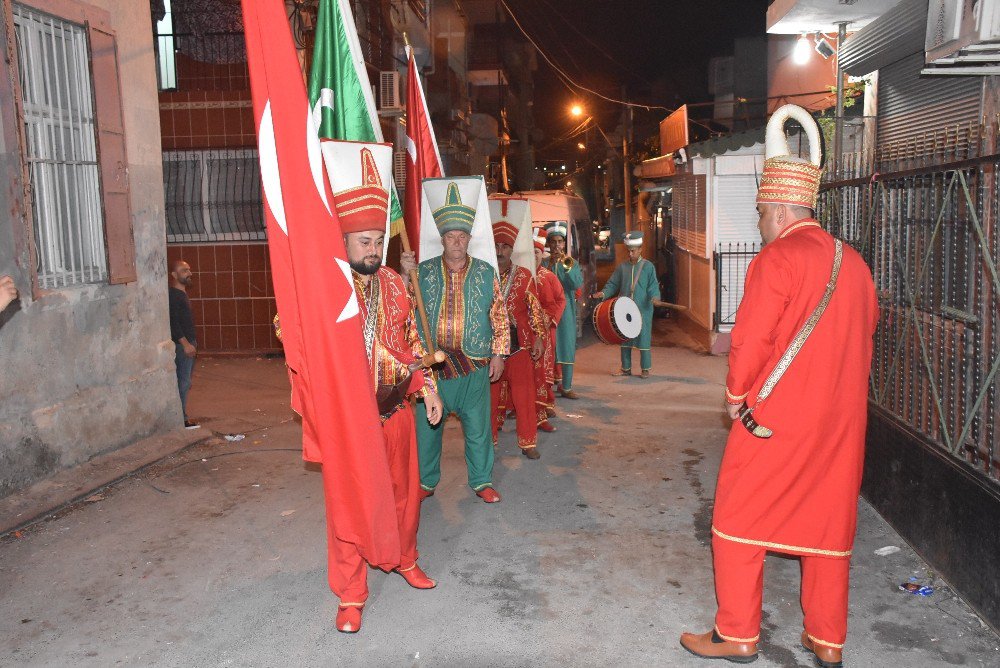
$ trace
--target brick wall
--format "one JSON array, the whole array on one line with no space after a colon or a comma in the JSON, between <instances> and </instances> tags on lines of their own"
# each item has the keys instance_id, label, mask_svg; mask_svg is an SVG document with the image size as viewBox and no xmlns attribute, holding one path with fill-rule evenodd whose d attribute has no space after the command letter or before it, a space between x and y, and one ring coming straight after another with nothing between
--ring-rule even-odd
<instances>
[{"instance_id":1,"label":"brick wall","mask_svg":"<svg viewBox=\"0 0 1000 668\"><path fill-rule=\"evenodd\" d=\"M191 301L200 349L206 352L256 354L281 352L281 345L274 333L272 323L276 310L266 243L249 244L221 244L167 245L168 266L178 259L183 259L192 267L193 285L187 290Z\"/></svg>"}]
</instances>

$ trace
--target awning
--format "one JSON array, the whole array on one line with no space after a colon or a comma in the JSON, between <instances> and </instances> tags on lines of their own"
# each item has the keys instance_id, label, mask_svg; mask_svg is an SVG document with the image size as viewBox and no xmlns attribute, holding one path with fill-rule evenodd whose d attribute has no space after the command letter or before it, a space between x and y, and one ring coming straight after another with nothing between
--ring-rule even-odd
<instances>
[{"instance_id":1,"label":"awning","mask_svg":"<svg viewBox=\"0 0 1000 668\"><path fill-rule=\"evenodd\" d=\"M747 148L759 143L763 143L765 138L765 127L757 128L695 143L688 146L687 150L690 156L709 158L742 148Z\"/></svg>"},{"instance_id":2,"label":"awning","mask_svg":"<svg viewBox=\"0 0 1000 668\"><path fill-rule=\"evenodd\" d=\"M640 178L651 179L664 178L668 178L676 175L676 165L672 155L667 155L643 161L634 170L634 175Z\"/></svg>"}]
</instances>

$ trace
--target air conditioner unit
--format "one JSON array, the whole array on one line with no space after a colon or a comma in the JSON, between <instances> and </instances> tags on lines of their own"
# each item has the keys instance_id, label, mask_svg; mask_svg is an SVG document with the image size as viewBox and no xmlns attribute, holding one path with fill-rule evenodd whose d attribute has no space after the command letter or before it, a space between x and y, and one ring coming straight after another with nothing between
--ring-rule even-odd
<instances>
[{"instance_id":1,"label":"air conditioner unit","mask_svg":"<svg viewBox=\"0 0 1000 668\"><path fill-rule=\"evenodd\" d=\"M943 61L948 64L967 61L980 63L988 62L989 58L983 58L983 53L1000 50L1000 0L930 0L925 41L926 63L931 64Z\"/></svg>"},{"instance_id":2,"label":"air conditioner unit","mask_svg":"<svg viewBox=\"0 0 1000 668\"><path fill-rule=\"evenodd\" d=\"M402 191L406 189L407 152L405 150L398 150L393 152L393 177L397 190Z\"/></svg>"},{"instance_id":3,"label":"air conditioner unit","mask_svg":"<svg viewBox=\"0 0 1000 668\"><path fill-rule=\"evenodd\" d=\"M383 115L396 115L402 113L404 109L400 95L399 74L396 70L380 72L379 85L379 112Z\"/></svg>"}]
</instances>

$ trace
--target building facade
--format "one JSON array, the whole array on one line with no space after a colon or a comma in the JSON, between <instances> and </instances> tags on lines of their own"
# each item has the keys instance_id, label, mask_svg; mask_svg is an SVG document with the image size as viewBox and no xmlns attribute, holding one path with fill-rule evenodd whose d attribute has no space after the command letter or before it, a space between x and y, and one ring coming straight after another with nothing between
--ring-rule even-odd
<instances>
[{"instance_id":1,"label":"building facade","mask_svg":"<svg viewBox=\"0 0 1000 668\"><path fill-rule=\"evenodd\" d=\"M0 205L7 214L0 221L0 273L14 276L21 298L0 315L0 348L3 365L0 381L0 496L15 491L57 470L84 462L97 454L182 425L167 307L162 174L156 102L155 62L148 4L103 0L26 0L1 3L0 45L13 58L0 60L0 161L8 178L0 192Z\"/></svg>"}]
</instances>

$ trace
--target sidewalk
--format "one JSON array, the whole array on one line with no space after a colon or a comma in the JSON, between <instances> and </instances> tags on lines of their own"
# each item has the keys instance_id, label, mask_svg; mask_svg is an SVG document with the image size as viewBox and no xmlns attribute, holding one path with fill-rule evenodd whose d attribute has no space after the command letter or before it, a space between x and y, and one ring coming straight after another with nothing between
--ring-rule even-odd
<instances>
[{"instance_id":1,"label":"sidewalk","mask_svg":"<svg viewBox=\"0 0 1000 668\"><path fill-rule=\"evenodd\" d=\"M512 428L502 432L494 475L504 501L491 507L476 500L466 485L458 424L447 425L442 484L423 507L419 562L440 586L428 592L409 589L398 575L369 571L371 593L361 633L349 637L333 630L336 601L326 586L324 516L320 475L300 459L300 428L289 411L287 382L281 360L199 360L189 410L209 437L0 542L1 665L56 666L562 666L712 666L678 647L680 631L710 629L714 607L709 537L713 490L727 427L719 406L726 361L677 348L655 348L653 378L610 378L619 350L588 341L577 358L577 401L559 400L558 432L541 436L542 460L532 463L518 453ZM846 654L848 666L991 666L1000 664L998 640L867 505L862 502L852 575L851 628ZM798 601L798 564L776 556L766 566L762 666L808 666L810 657L797 645L802 622ZM898 590L912 575L936 588L926 599ZM877 557L875 549L898 545L897 553ZM228 441L221 434L244 434L244 440Z\"/></svg>"}]
</instances>

